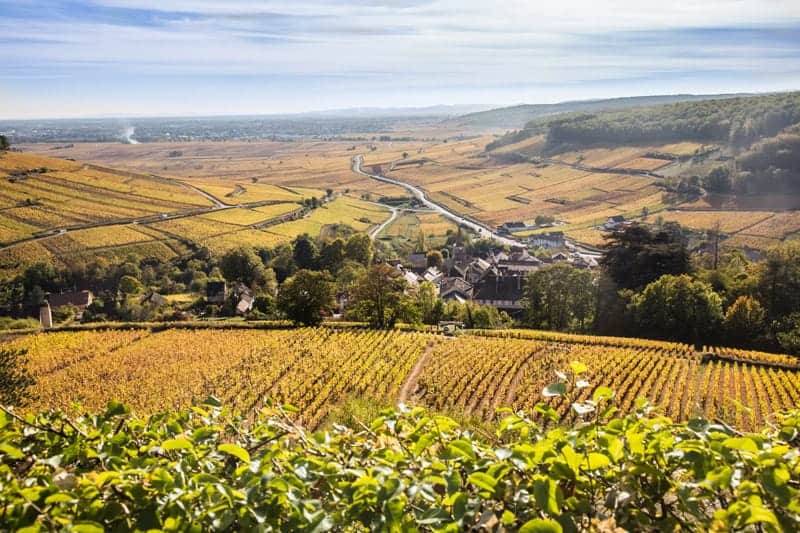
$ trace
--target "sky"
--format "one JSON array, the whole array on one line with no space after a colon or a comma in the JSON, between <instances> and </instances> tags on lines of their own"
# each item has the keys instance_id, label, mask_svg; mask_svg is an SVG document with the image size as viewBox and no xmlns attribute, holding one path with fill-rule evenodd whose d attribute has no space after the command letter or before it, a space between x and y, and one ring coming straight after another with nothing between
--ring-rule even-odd
<instances>
[{"instance_id":1,"label":"sky","mask_svg":"<svg viewBox=\"0 0 800 533\"><path fill-rule=\"evenodd\" d=\"M288 113L339 108L424 106L444 104L483 104L506 105L650 94L760 92L800 89L800 0L381 0L224 0L3 0L0 15L0 119L30 118Z\"/></svg>"}]
</instances>

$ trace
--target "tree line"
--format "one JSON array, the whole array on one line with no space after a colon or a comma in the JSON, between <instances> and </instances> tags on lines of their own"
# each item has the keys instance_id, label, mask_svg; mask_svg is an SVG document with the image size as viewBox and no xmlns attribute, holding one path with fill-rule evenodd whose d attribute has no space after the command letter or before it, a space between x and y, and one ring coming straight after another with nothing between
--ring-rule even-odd
<instances>
[{"instance_id":1,"label":"tree line","mask_svg":"<svg viewBox=\"0 0 800 533\"><path fill-rule=\"evenodd\" d=\"M290 320L298 324L314 325L338 312L346 319L367 322L378 328L393 327L396 323L435 324L444 319L463 321L467 327L484 328L505 327L514 323L509 316L490 306L479 306L472 303L444 302L438 298L436 287L428 282L410 285L399 270L385 262L385 253L365 234L344 232L344 237L315 239L306 234L296 237L292 242L272 248L237 247L217 257L204 247L184 257L168 261L130 255L115 264L99 257L87 262L75 261L60 269L48 262L39 262L29 266L14 279L0 286L0 315L17 317L37 316L39 304L45 300L47 293L88 289L95 293L94 300L82 314L82 322L123 321L165 321L189 318L181 304L157 304L143 297L150 293L165 295L192 293L194 299L187 308L193 315L203 317L235 317L243 286L253 297L252 308L244 318L255 320ZM224 302L209 301L205 294L209 282L225 282L229 288ZM55 323L73 321L77 310L68 306L53 312ZM443 267L443 256L438 250L430 250L428 254L429 265ZM489 251L491 244L485 240L468 243L474 251Z\"/></svg>"},{"instance_id":2,"label":"tree line","mask_svg":"<svg viewBox=\"0 0 800 533\"><path fill-rule=\"evenodd\" d=\"M581 112L564 114L533 120L522 129L499 138L486 146L488 151L523 140L534 135L546 135L545 151L551 153L597 146L663 144L682 141L729 144L737 148L747 148L763 138L775 136L785 129L800 123L800 92L688 102L585 113Z\"/></svg>"},{"instance_id":3,"label":"tree line","mask_svg":"<svg viewBox=\"0 0 800 533\"><path fill-rule=\"evenodd\" d=\"M89 288L97 294L95 300L83 314L82 321L176 320L184 318L178 307L153 305L140 297L149 292L195 295L188 309L198 316L235 316L240 294L232 289L223 303L211 302L204 296L208 282L225 281L231 288L244 286L255 298L247 319L287 319L299 324L313 325L338 313L343 319L367 322L377 328L393 327L396 323L435 324L442 320L459 320L469 328L526 327L607 335L655 338L704 345L719 344L800 354L800 243L788 242L767 252L764 260L753 264L738 250L714 255L689 253L685 229L673 222L659 226L631 225L609 235L598 270L578 269L564 262L544 266L525 277L522 314L514 318L490 306L443 301L429 281L409 284L402 271L389 264L367 235L355 233L345 237L318 240L303 234L287 244L265 249L235 248L218 257L203 249L169 262L130 256L118 265L102 260L75 264L59 269L48 263L33 264L12 281L2 284L0 307L6 316L34 316L47 292ZM493 244L482 240L468 243L473 253L488 252ZM428 255L428 263L443 267L443 255L433 250ZM56 320L70 320L74 314L68 307L57 312Z\"/></svg>"},{"instance_id":4,"label":"tree line","mask_svg":"<svg viewBox=\"0 0 800 533\"><path fill-rule=\"evenodd\" d=\"M786 127L800 123L800 92L783 94L690 102L588 114L576 114L553 118L542 122L530 124L525 129L545 128L547 135L547 150L556 150L564 147L579 148L597 145L622 145L661 144L680 141L713 142L728 143L736 147L748 147L761 138L775 136Z\"/></svg>"},{"instance_id":5,"label":"tree line","mask_svg":"<svg viewBox=\"0 0 800 533\"><path fill-rule=\"evenodd\" d=\"M530 274L526 280L524 325L529 327L619 336L631 336L687 342L698 346L719 344L743 348L776 350L800 355L800 243L788 242L768 251L763 262L751 263L740 251L730 251L715 259L709 255L689 255L682 228L676 224L665 224L661 229L638 225L629 226L610 235L605 245L600 271L593 273L563 264L547 266Z\"/></svg>"}]
</instances>

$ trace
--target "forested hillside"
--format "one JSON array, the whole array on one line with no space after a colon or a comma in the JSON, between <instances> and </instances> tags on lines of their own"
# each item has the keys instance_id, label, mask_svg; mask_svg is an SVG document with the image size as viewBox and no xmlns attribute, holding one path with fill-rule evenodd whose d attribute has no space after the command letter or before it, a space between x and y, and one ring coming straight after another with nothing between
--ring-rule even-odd
<instances>
[{"instance_id":1,"label":"forested hillside","mask_svg":"<svg viewBox=\"0 0 800 533\"><path fill-rule=\"evenodd\" d=\"M636 106L651 106L672 103L736 97L738 95L703 95L679 94L677 95L662 95L627 97L559 102L552 104L524 104L470 113L456 118L450 119L448 123L466 127L511 129L522 128L527 122L545 117L551 117L558 114L580 112L592 112L615 109L628 108Z\"/></svg>"},{"instance_id":2,"label":"forested hillside","mask_svg":"<svg viewBox=\"0 0 800 533\"><path fill-rule=\"evenodd\" d=\"M500 139L494 145L510 144L530 135L546 133L548 139L544 150L552 152L596 146L632 145L666 143L688 140L707 143L727 143L740 148L749 146L763 137L773 137L784 129L800 122L800 92L770 95L678 103L666 105L642 107L593 113L576 113L529 122L521 132Z\"/></svg>"},{"instance_id":3,"label":"forested hillside","mask_svg":"<svg viewBox=\"0 0 800 533\"><path fill-rule=\"evenodd\" d=\"M782 135L773 139L766 140L756 145L738 159L738 173L735 188L744 192L752 192L762 190L768 190L778 192L795 193L800 192L800 135Z\"/></svg>"},{"instance_id":4,"label":"forested hillside","mask_svg":"<svg viewBox=\"0 0 800 533\"><path fill-rule=\"evenodd\" d=\"M507 159L516 146L524 145L527 139L540 139L536 144L539 155L555 157L559 154L633 146L641 147L684 142L698 143L707 146L703 151L683 158L674 172L666 171L666 175L678 176L688 183L699 183L709 193L738 194L793 193L799 190L798 180L800 137L797 132L800 122L800 92L752 96L603 111L594 113L574 113L531 121L522 129L499 138L486 146L487 150ZM529 150L521 156L528 157L532 155ZM665 157L654 152L653 157Z\"/></svg>"}]
</instances>

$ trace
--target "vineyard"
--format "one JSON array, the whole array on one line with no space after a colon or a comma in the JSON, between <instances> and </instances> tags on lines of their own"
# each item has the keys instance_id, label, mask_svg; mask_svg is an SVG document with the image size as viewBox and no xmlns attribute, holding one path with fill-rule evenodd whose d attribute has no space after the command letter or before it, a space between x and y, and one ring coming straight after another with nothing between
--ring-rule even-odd
<instances>
[{"instance_id":1,"label":"vineyard","mask_svg":"<svg viewBox=\"0 0 800 533\"><path fill-rule=\"evenodd\" d=\"M337 332L327 329L304 329L300 330L262 331L171 330L151 334L146 330L42 334L15 340L10 346L28 348L30 356L30 367L37 381L32 392L34 409L53 407L68 408L74 401L94 411L113 398L122 399L138 411L150 413L171 407L188 405L195 399L213 394L232 406L248 412L258 407L265 396L295 405L302 411L304 421L313 426L322 421L332 408L349 396L365 396L389 402L396 396L404 379L430 339L422 335L355 331Z\"/></svg>"},{"instance_id":2,"label":"vineyard","mask_svg":"<svg viewBox=\"0 0 800 533\"><path fill-rule=\"evenodd\" d=\"M148 216L209 206L208 201L180 183L85 165L76 162L11 152L0 158L0 204L0 244L18 241L47 229Z\"/></svg>"},{"instance_id":3,"label":"vineyard","mask_svg":"<svg viewBox=\"0 0 800 533\"><path fill-rule=\"evenodd\" d=\"M30 368L36 379L30 409L69 408L74 401L91 410L100 409L108 400L119 399L144 414L189 404L211 394L243 412L253 412L266 397L298 407L302 421L313 428L323 422L335 407L352 398L367 398L386 406L402 401L491 421L503 406L530 411L541 398L541 391L575 360L585 365L585 380L594 385L606 385L617 391L617 402L622 411L630 411L642 397L678 421L700 416L728 421L738 427L754 429L770 421L774 413L800 404L800 366L793 357L713 347L699 353L687 345L645 340L581 336L521 330L505 332L478 332L453 339L426 332L377 331L323 327L288 330L180 329L153 331L146 329L38 333L9 340L6 347L28 349ZM550 406L562 417L571 417L570 403L554 397ZM579 401L592 397L594 390L590 387L580 389Z\"/></svg>"},{"instance_id":4,"label":"vineyard","mask_svg":"<svg viewBox=\"0 0 800 533\"><path fill-rule=\"evenodd\" d=\"M564 160L565 164L522 162L507 163L502 157L506 155L508 147L497 152L484 153L485 145L492 139L486 137L424 147L406 165L400 160L392 169L382 154L366 154L365 165L381 163L391 177L416 184L428 191L432 199L456 212L471 216L493 226L510 221L532 221L536 215L552 215L568 224L562 228L568 233L587 229L605 222L606 218L614 215L637 216L645 206L653 213L664 208L657 178L647 176L585 171L567 166L579 157L569 153ZM630 148L586 154L591 160L610 168L647 170L663 166L670 161L641 157L649 151L664 148L686 150L682 145L665 147ZM518 148L524 153L532 147L525 145ZM591 229L598 237L601 233Z\"/></svg>"},{"instance_id":5,"label":"vineyard","mask_svg":"<svg viewBox=\"0 0 800 533\"><path fill-rule=\"evenodd\" d=\"M604 231L598 229L610 216L623 215L627 220L676 221L698 232L719 226L725 236L723 246L766 249L800 232L798 212L773 210L787 201L770 198L731 199L712 204L706 199L670 205L660 177L614 172L655 170L667 176L687 163L675 160L714 148L690 142L656 146L598 148L560 154L544 161L530 159L543 140L537 138L486 153L490 136L445 143L426 141L361 145L333 142L188 143L177 150L169 143L155 143L149 146L110 144L77 145L67 149L51 147L54 154L90 160L96 165L17 152L5 155L0 164L2 215L0 219L0 244L16 242L53 229L137 219L146 228L104 229L71 235L48 236L38 245L24 243L0 249L0 279L19 274L32 260L49 259L60 266L104 256L112 261L132 253L142 257L166 259L182 254L188 246L205 246L218 255L238 246L271 247L290 241L299 234L326 235L333 225L344 224L365 232L388 219L388 211L362 200L406 194L400 187L379 183L351 171L351 158L364 153L366 167L379 166L385 174L424 188L434 202L493 226L512 221L532 222L537 215L552 215L563 224L558 228L575 241L593 245L603 244ZM433 213L398 217L380 237L408 244L415 241L420 231L437 243L452 226ZM323 196L329 187L338 198L303 218L275 225L268 221L292 213L304 199ZM206 212L209 203L200 190L235 208ZM194 215L161 220L162 214L178 212ZM551 229L541 228L519 232L518 238ZM133 170L117 170L99 165L117 166ZM587 166L607 172L582 170Z\"/></svg>"},{"instance_id":6,"label":"vineyard","mask_svg":"<svg viewBox=\"0 0 800 533\"><path fill-rule=\"evenodd\" d=\"M692 200L671 198L664 187L665 177L681 175L691 168L702 174L719 163L715 146L686 142L655 146L627 146L566 152L541 160L539 151L543 140L538 136L486 152L485 147L490 138L480 138L422 147L409 159L386 159L386 154L366 154L365 166L377 164L391 177L417 185L427 191L431 199L455 212L470 216L492 226L511 221L532 222L537 215L550 215L563 223L558 229L576 241L594 245L602 244L604 233L599 227L611 216L622 215L625 219L652 222L658 218L679 223L700 233L718 226L725 235L724 246L732 248L748 246L760 250L774 246L800 232L796 201L791 195L714 195ZM551 229L541 228L516 233L520 237ZM694 159L695 154L705 154L709 159ZM695 164L710 168L694 168Z\"/></svg>"},{"instance_id":7,"label":"vineyard","mask_svg":"<svg viewBox=\"0 0 800 533\"><path fill-rule=\"evenodd\" d=\"M455 231L456 227L451 221L436 213L422 212L403 212L380 234L380 238L389 240L396 239L409 244L417 243L420 233L425 236L428 246L433 246L444 243L448 231Z\"/></svg>"},{"instance_id":8,"label":"vineyard","mask_svg":"<svg viewBox=\"0 0 800 533\"><path fill-rule=\"evenodd\" d=\"M353 143L304 141L290 142L273 142L265 141L249 142L231 141L227 142L183 142L177 154L175 143L148 143L137 145L127 145L116 143L78 143L67 148L44 144L28 145L22 148L101 164L117 168L129 168L176 178L189 182L230 203L255 202L265 200L297 201L304 197L321 196L329 186L338 192L347 189L358 197L364 193L392 196L404 193L401 188L385 184L381 185L350 171L350 160L354 154ZM374 142L366 146L362 143L355 147L358 152L367 152L373 147L387 158L399 159L404 151L416 150L419 143Z\"/></svg>"},{"instance_id":9,"label":"vineyard","mask_svg":"<svg viewBox=\"0 0 800 533\"><path fill-rule=\"evenodd\" d=\"M320 189L265 183L256 178L241 182L227 178L204 178L195 182L195 190L177 180L24 153L10 152L0 159L0 279L12 278L36 261L49 261L59 268L102 259L115 263L133 255L145 259L170 260L194 247L208 247L213 253L222 254L237 246L269 248L288 242L304 232L316 238L330 225L346 224L359 231L365 231L383 222L390 215L386 208L348 196L339 196L298 220L291 220L301 212L302 202L313 197L321 198L325 193ZM335 160L318 146L316 163L305 157L294 162L311 174L343 166L349 174L350 155ZM207 199L199 191L210 193L227 205L213 211ZM293 153L278 161L283 171L289 170L291 157L301 157Z\"/></svg>"}]
</instances>

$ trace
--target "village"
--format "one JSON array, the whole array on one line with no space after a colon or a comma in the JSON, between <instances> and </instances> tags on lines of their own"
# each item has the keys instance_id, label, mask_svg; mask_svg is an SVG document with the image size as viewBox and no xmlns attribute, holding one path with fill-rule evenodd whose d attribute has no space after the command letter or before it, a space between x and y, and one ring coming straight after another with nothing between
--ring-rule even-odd
<instances>
[{"instance_id":1,"label":"village","mask_svg":"<svg viewBox=\"0 0 800 533\"><path fill-rule=\"evenodd\" d=\"M445 302L455 301L460 303L471 302L478 305L489 305L516 317L523 308L523 294L526 275L546 265L564 263L580 269L594 269L598 267L598 255L575 250L559 230L531 235L526 238L527 247L495 247L483 254L470 253L468 246L453 244L439 249L444 261L440 264L432 264L428 253L413 253L404 257L384 261L397 270L405 281L408 292L414 292L422 282L430 282L435 288L437 296ZM40 309L39 318L45 328L53 327L53 316L73 312L75 321L80 321L85 310L92 304L94 296L89 289L48 294ZM244 317L253 310L255 299L253 291L243 283L227 283L223 280L207 282L203 296L208 305L220 305L234 299L233 316ZM172 303L172 299L151 289L136 297L138 305L158 308ZM348 295L341 290L337 295L334 317L343 316L348 304ZM613 218L606 223L608 231L623 224L622 218ZM191 319L191 313L183 312L176 315L178 319ZM517 228L513 222L503 227ZM194 318L203 318L202 314Z\"/></svg>"},{"instance_id":2,"label":"village","mask_svg":"<svg viewBox=\"0 0 800 533\"><path fill-rule=\"evenodd\" d=\"M442 251L447 251L442 268L429 264L427 253L413 253L404 260L389 261L403 276L410 291L426 280L437 288L439 298L445 301L472 302L479 305L490 305L514 317L523 309L522 301L526 275L546 265L563 262L578 268L594 269L598 267L596 256L566 250L563 234L554 233L532 236L529 241L532 247L555 250L551 255L545 254L533 255L527 248L512 247L508 252L501 248L494 249L484 256L470 255L465 246L453 246Z\"/></svg>"}]
</instances>

